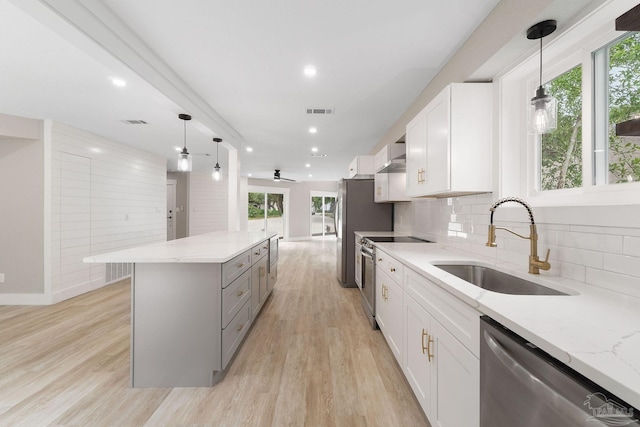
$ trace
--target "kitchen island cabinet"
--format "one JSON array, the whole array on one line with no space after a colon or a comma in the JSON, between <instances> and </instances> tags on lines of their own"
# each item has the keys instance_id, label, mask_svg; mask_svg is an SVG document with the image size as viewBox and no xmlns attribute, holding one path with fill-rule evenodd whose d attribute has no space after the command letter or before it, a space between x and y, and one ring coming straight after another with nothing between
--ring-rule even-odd
<instances>
[{"instance_id":1,"label":"kitchen island cabinet","mask_svg":"<svg viewBox=\"0 0 640 427\"><path fill-rule=\"evenodd\" d=\"M131 383L133 387L189 387L212 386L222 377L268 295L267 276L270 255L269 244L275 233L255 232L216 232L85 258L85 262L105 263L116 262L133 262L131 334ZM257 290L252 277L255 271L264 273L258 278ZM275 272L276 266L274 262L270 268ZM274 253L277 259L277 248Z\"/></svg>"}]
</instances>

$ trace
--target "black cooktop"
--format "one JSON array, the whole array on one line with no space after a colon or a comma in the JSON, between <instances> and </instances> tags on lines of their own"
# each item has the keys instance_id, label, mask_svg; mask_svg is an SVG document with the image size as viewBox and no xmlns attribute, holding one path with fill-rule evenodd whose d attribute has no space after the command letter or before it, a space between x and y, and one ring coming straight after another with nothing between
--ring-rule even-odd
<instances>
[{"instance_id":1,"label":"black cooktop","mask_svg":"<svg viewBox=\"0 0 640 427\"><path fill-rule=\"evenodd\" d=\"M364 238L373 242L381 242L402 243L433 243L433 242L423 239L415 237L409 236L380 236L376 237L366 237Z\"/></svg>"}]
</instances>

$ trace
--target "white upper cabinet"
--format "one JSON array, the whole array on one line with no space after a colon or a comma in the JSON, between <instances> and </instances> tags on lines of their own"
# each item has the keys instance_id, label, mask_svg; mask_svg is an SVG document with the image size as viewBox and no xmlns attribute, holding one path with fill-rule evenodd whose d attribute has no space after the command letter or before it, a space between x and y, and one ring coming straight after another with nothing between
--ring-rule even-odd
<instances>
[{"instance_id":1,"label":"white upper cabinet","mask_svg":"<svg viewBox=\"0 0 640 427\"><path fill-rule=\"evenodd\" d=\"M348 178L352 179L365 178L372 178L375 173L375 167L374 163L375 159L373 155L362 155L354 158L352 162L349 165Z\"/></svg>"},{"instance_id":2,"label":"white upper cabinet","mask_svg":"<svg viewBox=\"0 0 640 427\"><path fill-rule=\"evenodd\" d=\"M461 83L449 85L437 96L407 125L406 132L406 195L413 197L430 196L441 197L488 192L492 191L491 143L492 125L492 85L488 83Z\"/></svg>"}]
</instances>

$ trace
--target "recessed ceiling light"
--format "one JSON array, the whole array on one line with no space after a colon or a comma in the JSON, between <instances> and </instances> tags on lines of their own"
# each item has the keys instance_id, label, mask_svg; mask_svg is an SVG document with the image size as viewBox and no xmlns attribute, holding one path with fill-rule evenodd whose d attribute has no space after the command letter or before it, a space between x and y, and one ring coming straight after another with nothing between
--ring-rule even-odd
<instances>
[{"instance_id":1,"label":"recessed ceiling light","mask_svg":"<svg viewBox=\"0 0 640 427\"><path fill-rule=\"evenodd\" d=\"M317 73L315 66L311 65L307 65L306 67L305 65L304 72L305 76L310 77L314 77Z\"/></svg>"},{"instance_id":2,"label":"recessed ceiling light","mask_svg":"<svg viewBox=\"0 0 640 427\"><path fill-rule=\"evenodd\" d=\"M248 177L252 177L252 174L250 173L249 172Z\"/></svg>"},{"instance_id":3,"label":"recessed ceiling light","mask_svg":"<svg viewBox=\"0 0 640 427\"><path fill-rule=\"evenodd\" d=\"M310 174L307 176L311 178L312 176L312 174Z\"/></svg>"},{"instance_id":4,"label":"recessed ceiling light","mask_svg":"<svg viewBox=\"0 0 640 427\"><path fill-rule=\"evenodd\" d=\"M113 85L117 86L118 87L125 87L126 85L126 81L122 79L118 78L112 78L111 80Z\"/></svg>"},{"instance_id":5,"label":"recessed ceiling light","mask_svg":"<svg viewBox=\"0 0 640 427\"><path fill-rule=\"evenodd\" d=\"M308 163L304 165L306 166L305 167L309 168L312 166Z\"/></svg>"},{"instance_id":6,"label":"recessed ceiling light","mask_svg":"<svg viewBox=\"0 0 640 427\"><path fill-rule=\"evenodd\" d=\"M317 153L318 149L317 147L313 147L312 146L311 151L315 153L316 151Z\"/></svg>"},{"instance_id":7,"label":"recessed ceiling light","mask_svg":"<svg viewBox=\"0 0 640 427\"><path fill-rule=\"evenodd\" d=\"M251 147L246 147L246 151L248 152L252 152L253 150L253 148Z\"/></svg>"},{"instance_id":8,"label":"recessed ceiling light","mask_svg":"<svg viewBox=\"0 0 640 427\"><path fill-rule=\"evenodd\" d=\"M310 127L309 129L309 133L313 134L317 133L317 128L315 127Z\"/></svg>"}]
</instances>

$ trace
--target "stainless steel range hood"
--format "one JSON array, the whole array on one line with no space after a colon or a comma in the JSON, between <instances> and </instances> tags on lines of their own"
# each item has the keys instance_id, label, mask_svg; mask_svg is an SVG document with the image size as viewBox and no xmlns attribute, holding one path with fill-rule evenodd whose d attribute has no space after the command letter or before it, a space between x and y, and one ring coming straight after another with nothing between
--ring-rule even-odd
<instances>
[{"instance_id":1,"label":"stainless steel range hood","mask_svg":"<svg viewBox=\"0 0 640 427\"><path fill-rule=\"evenodd\" d=\"M376 163L379 165L376 173L402 173L406 172L406 152L404 143L394 143L386 146L376 157Z\"/></svg>"}]
</instances>

